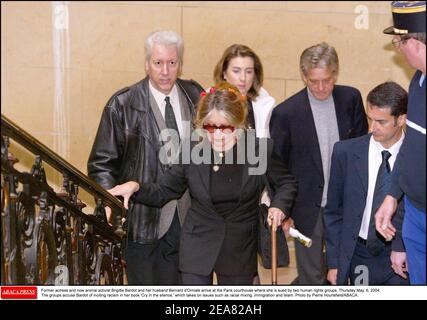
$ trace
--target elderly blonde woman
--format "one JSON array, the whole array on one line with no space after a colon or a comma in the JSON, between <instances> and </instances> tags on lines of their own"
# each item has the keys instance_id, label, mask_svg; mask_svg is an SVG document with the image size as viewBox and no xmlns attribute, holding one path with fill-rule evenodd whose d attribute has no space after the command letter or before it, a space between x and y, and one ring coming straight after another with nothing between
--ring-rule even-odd
<instances>
[{"instance_id":1,"label":"elderly blonde woman","mask_svg":"<svg viewBox=\"0 0 427 320\"><path fill-rule=\"evenodd\" d=\"M183 284L207 285L212 284L214 271L217 276L218 284L227 285L245 285L252 284L253 276L257 268L257 240L259 203L266 176L275 191L269 211L269 224L280 225L293 202L297 190L296 180L273 154L271 140L250 138L246 132L247 101L237 88L223 81L203 94L198 106L195 123L201 138L192 145L191 153L193 157L187 164L183 163L174 165L158 183L147 183L132 181L117 186L109 191L114 195L123 197L127 208L129 201L142 203L152 206L161 206L172 199L178 198L188 186L192 200L192 204L183 225L180 241L179 263ZM257 164L250 158L257 154L264 158L265 168L257 172ZM196 161L195 156L202 153L206 162ZM258 152L262 144L266 148L265 152Z\"/></svg>"}]
</instances>

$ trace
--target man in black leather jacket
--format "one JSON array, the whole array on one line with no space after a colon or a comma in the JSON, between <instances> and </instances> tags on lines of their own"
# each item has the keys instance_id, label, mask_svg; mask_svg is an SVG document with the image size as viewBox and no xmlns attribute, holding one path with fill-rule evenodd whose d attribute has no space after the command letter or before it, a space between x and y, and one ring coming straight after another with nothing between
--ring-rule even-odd
<instances>
[{"instance_id":1,"label":"man in black leather jacket","mask_svg":"<svg viewBox=\"0 0 427 320\"><path fill-rule=\"evenodd\" d=\"M168 31L157 31L147 37L145 45L145 68L148 76L139 82L116 93L111 97L104 109L98 130L88 162L88 175L107 190L118 184L131 180L149 182L156 182L170 166L159 159L159 152L164 144L159 137L161 130L168 129L178 133L181 141L191 135L191 122L195 114L195 107L203 89L197 82L178 79L182 65L183 41L176 33ZM190 204L190 195L186 192L180 199L171 201L161 208L151 207L136 203L130 203L127 215L127 243L125 250L128 283L141 285L164 284L179 284L178 255L180 229Z\"/></svg>"}]
</instances>

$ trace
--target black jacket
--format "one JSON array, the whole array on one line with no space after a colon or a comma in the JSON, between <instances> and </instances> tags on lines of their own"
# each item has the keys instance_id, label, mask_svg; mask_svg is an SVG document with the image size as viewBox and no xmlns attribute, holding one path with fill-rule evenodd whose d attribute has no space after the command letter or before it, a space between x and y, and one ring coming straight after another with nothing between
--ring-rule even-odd
<instances>
[{"instance_id":1,"label":"black jacket","mask_svg":"<svg viewBox=\"0 0 427 320\"><path fill-rule=\"evenodd\" d=\"M158 183L152 184L142 184L139 191L133 195L133 201L159 206L179 196L189 187L191 198L191 207L187 215L182 229L180 241L180 270L184 272L202 275L208 275L214 270L220 274L232 276L253 274L257 269L257 251L259 202L265 184L262 175L251 175L250 168L257 167L257 164L251 164L246 161L244 168L239 201L232 213L224 217L217 213L212 203L210 192L210 174L212 169L210 164L195 164L191 160L190 164L176 165L164 175ZM267 148L263 154L266 158L267 170L267 176L271 185L276 190L271 202L271 207L277 207L287 214L295 197L297 190L297 182L284 166L278 157L274 155L272 140L264 140L267 144Z\"/></svg>"},{"instance_id":2,"label":"black jacket","mask_svg":"<svg viewBox=\"0 0 427 320\"><path fill-rule=\"evenodd\" d=\"M167 168L159 160L159 151L163 144L159 139L159 129L149 102L149 78L147 77L137 83L121 90L111 97L104 109L96 136L88 162L88 175L103 187L107 189L130 180L148 182L154 182L162 176ZM146 244L155 242L158 237L158 225L160 213L160 209L140 204L136 204L128 209L127 218L128 239L135 242ZM177 79L176 84L183 92L191 109L190 112L194 118L196 104L203 89L197 82Z\"/></svg>"},{"instance_id":3,"label":"black jacket","mask_svg":"<svg viewBox=\"0 0 427 320\"><path fill-rule=\"evenodd\" d=\"M314 229L320 209L324 185L323 169L319 144L312 112L306 87L286 100L273 109L270 125L271 137L274 141L276 153L280 156L291 173L297 178L299 186L297 198L291 211L291 215L295 222L295 226L304 234L310 237ZM360 92L356 89L348 86L335 85L332 94L334 101L340 140L356 137L366 134L368 129L367 120Z\"/></svg>"}]
</instances>

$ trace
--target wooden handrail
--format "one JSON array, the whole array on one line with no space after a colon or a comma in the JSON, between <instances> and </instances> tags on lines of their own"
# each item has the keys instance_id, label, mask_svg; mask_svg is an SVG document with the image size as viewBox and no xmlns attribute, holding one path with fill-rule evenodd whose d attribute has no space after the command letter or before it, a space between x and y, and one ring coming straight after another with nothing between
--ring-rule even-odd
<instances>
[{"instance_id":1,"label":"wooden handrail","mask_svg":"<svg viewBox=\"0 0 427 320\"><path fill-rule=\"evenodd\" d=\"M105 204L109 206L114 210L115 209L124 212L126 210L118 199L109 193L95 182L80 171L45 145L24 130L2 114L1 117L1 134L8 136L35 154L41 156L41 159L62 173L66 173L71 180L79 181L79 186L95 196L101 198L105 199Z\"/></svg>"},{"instance_id":2,"label":"wooden handrail","mask_svg":"<svg viewBox=\"0 0 427 320\"><path fill-rule=\"evenodd\" d=\"M126 210L120 201L64 159L5 116L1 114L1 205L2 209L1 222L2 227L1 244L1 284L123 284L124 266L122 258L123 241L126 234L122 226L122 220L125 216ZM35 155L35 161L30 171L18 171L13 165L19 160L9 151L10 139ZM42 162L44 162L63 175L62 191L56 192L48 183ZM96 204L93 214L87 214L81 210L87 205L78 199L79 187L83 189L95 198ZM112 226L106 222L105 205L111 208L113 217Z\"/></svg>"}]
</instances>

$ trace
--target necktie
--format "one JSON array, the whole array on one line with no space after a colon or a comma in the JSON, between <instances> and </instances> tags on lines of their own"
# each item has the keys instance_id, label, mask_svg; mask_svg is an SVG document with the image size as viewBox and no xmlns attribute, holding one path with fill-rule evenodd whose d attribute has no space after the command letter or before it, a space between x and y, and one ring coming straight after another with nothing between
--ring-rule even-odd
<instances>
[{"instance_id":1,"label":"necktie","mask_svg":"<svg viewBox=\"0 0 427 320\"><path fill-rule=\"evenodd\" d=\"M370 219L368 235L367 244L367 248L370 253L374 256L379 255L383 250L385 245L384 238L376 231L375 224L375 214L377 210L382 203L386 195L386 187L387 181L390 175L390 166L388 160L391 156L390 152L385 150L382 153L382 162L379 168L376 181L374 192L371 215Z\"/></svg>"},{"instance_id":2,"label":"necktie","mask_svg":"<svg viewBox=\"0 0 427 320\"><path fill-rule=\"evenodd\" d=\"M165 119L166 127L169 129L177 130L176 131L178 134L178 128L173 108L170 102L170 99L167 95L165 98L166 105L165 110Z\"/></svg>"}]
</instances>

